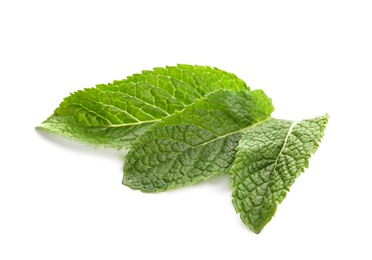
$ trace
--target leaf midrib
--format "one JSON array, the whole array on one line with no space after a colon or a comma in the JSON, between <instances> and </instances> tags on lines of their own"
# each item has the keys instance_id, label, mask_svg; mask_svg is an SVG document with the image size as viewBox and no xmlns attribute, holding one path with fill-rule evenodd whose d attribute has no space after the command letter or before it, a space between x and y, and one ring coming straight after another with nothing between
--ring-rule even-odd
<instances>
[{"instance_id":1,"label":"leaf midrib","mask_svg":"<svg viewBox=\"0 0 372 260\"><path fill-rule=\"evenodd\" d=\"M288 131L284 140L284 142L276 158L274 163L273 170L271 171L269 180L265 183L269 183L271 182L273 173L276 171L277 164L279 159L283 152L287 144L289 138L291 134L293 129L298 123L299 122L292 122L292 123L288 129ZM270 187L268 185L263 196L265 197ZM242 179L236 186L237 187L242 184L243 186L244 184ZM242 200L245 200L249 195L248 193ZM256 221L257 222L262 219L261 218ZM256 189L258 187L257 185ZM261 205L264 203L260 204ZM241 212L240 210L239 212Z\"/></svg>"},{"instance_id":2,"label":"leaf midrib","mask_svg":"<svg viewBox=\"0 0 372 260\"><path fill-rule=\"evenodd\" d=\"M247 127L242 128L236 131L225 134L226 135L218 136L218 137L208 141L200 144L194 147L197 147L201 145L207 145L207 144L215 141L220 139L234 134L241 133L247 130L257 126L260 124L265 122L273 118L269 117L265 119L265 120L257 122Z\"/></svg>"},{"instance_id":3,"label":"leaf midrib","mask_svg":"<svg viewBox=\"0 0 372 260\"><path fill-rule=\"evenodd\" d=\"M284 142L281 149L278 154L275 160L273 168L271 172L270 173L270 177L267 183L269 183L272 181L273 173L277 171L276 169L278 162L278 161L282 154L287 144L288 140L291 135L293 129L297 124L297 122L292 122L292 123L288 129L288 131L284 140ZM266 197L267 193L267 192L270 188L270 185L268 184L264 194L263 193L263 197ZM258 222L259 220L263 220L260 218L255 222ZM260 204L263 205L264 203Z\"/></svg>"}]
</instances>

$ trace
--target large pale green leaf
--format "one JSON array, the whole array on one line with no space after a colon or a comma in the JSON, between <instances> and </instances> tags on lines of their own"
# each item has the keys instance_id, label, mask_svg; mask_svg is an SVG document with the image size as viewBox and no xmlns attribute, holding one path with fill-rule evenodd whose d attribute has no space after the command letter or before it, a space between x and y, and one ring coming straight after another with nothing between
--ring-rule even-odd
<instances>
[{"instance_id":1,"label":"large pale green leaf","mask_svg":"<svg viewBox=\"0 0 372 260\"><path fill-rule=\"evenodd\" d=\"M120 148L129 146L132 141L152 124L180 110L207 94L218 89L238 90L242 89L249 90L245 83L233 74L215 68L200 66L179 65L165 68L156 68L151 71L144 71L140 74L136 74L121 81L116 81L106 85L98 85L94 88L87 89L73 93L62 102L53 115L39 127L75 140L89 144Z\"/></svg>"},{"instance_id":2,"label":"large pale green leaf","mask_svg":"<svg viewBox=\"0 0 372 260\"><path fill-rule=\"evenodd\" d=\"M239 140L241 132L265 120L269 119L273 109L270 99L261 90L251 91L240 91L218 90L196 101L182 111L163 119L142 135L135 141L126 158L124 170L123 184L133 188L148 192L158 192L195 183L216 174L228 173L236 154L235 149Z\"/></svg>"},{"instance_id":3,"label":"large pale green leaf","mask_svg":"<svg viewBox=\"0 0 372 260\"><path fill-rule=\"evenodd\" d=\"M233 194L233 205L238 213L239 211L242 221L251 229L258 234L263 228L272 218L277 208L277 205L282 202L294 181L308 166L311 155L315 152L322 137L328 119L328 115L324 116L302 121L295 123L290 121L273 119L268 120L252 128L247 129L242 135L237 148L236 158L231 169Z\"/></svg>"}]
</instances>

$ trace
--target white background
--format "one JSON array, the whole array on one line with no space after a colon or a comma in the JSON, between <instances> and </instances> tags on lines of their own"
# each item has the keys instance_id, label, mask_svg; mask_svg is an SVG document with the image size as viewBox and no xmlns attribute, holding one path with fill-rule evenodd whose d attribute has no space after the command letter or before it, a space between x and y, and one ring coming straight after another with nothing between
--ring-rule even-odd
<instances>
[{"instance_id":1,"label":"white background","mask_svg":"<svg viewBox=\"0 0 372 260\"><path fill-rule=\"evenodd\" d=\"M371 259L372 223L371 118L372 58L372 9L368 1L159 1L1 1L0 6L0 120L0 259L259 259ZM159 194L146 194L129 189L121 184L124 151L88 147L51 134L37 132L34 128L50 115L64 97L73 91L122 78L142 70L178 63L209 65L234 73L254 89L263 89L273 100L276 110L273 117L297 120L330 113L330 120L321 146L310 162L310 168L296 181L286 199L278 208L275 217L258 236L244 226L232 207L228 176L220 176L194 186Z\"/></svg>"}]
</instances>

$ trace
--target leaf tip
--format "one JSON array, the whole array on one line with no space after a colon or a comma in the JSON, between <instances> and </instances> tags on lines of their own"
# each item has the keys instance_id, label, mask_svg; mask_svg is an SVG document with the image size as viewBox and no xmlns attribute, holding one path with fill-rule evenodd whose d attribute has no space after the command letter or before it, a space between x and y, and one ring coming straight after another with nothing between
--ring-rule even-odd
<instances>
[{"instance_id":1,"label":"leaf tip","mask_svg":"<svg viewBox=\"0 0 372 260\"><path fill-rule=\"evenodd\" d=\"M260 234L262 230L263 229L259 230L251 230L256 234Z\"/></svg>"}]
</instances>

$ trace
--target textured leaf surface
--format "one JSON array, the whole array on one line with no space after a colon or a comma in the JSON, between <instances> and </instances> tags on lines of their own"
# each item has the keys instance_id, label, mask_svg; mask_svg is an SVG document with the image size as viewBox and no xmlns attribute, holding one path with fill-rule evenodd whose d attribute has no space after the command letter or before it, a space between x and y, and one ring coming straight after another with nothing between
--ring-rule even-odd
<instances>
[{"instance_id":1,"label":"textured leaf surface","mask_svg":"<svg viewBox=\"0 0 372 260\"><path fill-rule=\"evenodd\" d=\"M271 119L245 131L242 135L237 148L236 159L231 169L233 194L233 203L236 210L240 215L243 222L251 229L258 234L263 228L272 218L276 210L278 203L282 202L294 181L308 166L311 155L315 152L322 137L328 119L328 115L325 116L307 120L300 121L299 123L283 120Z\"/></svg>"},{"instance_id":2,"label":"textured leaf surface","mask_svg":"<svg viewBox=\"0 0 372 260\"><path fill-rule=\"evenodd\" d=\"M238 142L240 137L240 132L258 123L268 119L273 110L272 102L261 90L253 91L238 91L218 90L198 100L194 104L187 106L184 110L162 120L135 141L127 156L124 169L123 183L131 188L149 192L162 191L191 184L217 174L228 173L234 159Z\"/></svg>"},{"instance_id":3,"label":"textured leaf surface","mask_svg":"<svg viewBox=\"0 0 372 260\"><path fill-rule=\"evenodd\" d=\"M111 147L119 149L123 148L129 148L132 141L147 130L153 123L145 123L140 125L136 125L130 126L124 128L106 127L100 127L78 126L76 124L72 123L64 117L53 115L43 122L42 127L37 127L43 130L49 131L73 140L84 143L97 146Z\"/></svg>"},{"instance_id":4,"label":"textured leaf surface","mask_svg":"<svg viewBox=\"0 0 372 260\"><path fill-rule=\"evenodd\" d=\"M133 139L154 123L182 109L194 101L215 90L222 89L238 90L242 89L249 90L245 83L233 74L215 68L199 66L179 65L172 67L156 68L152 71L144 71L140 74L133 75L122 81L118 81L105 85L97 85L96 87L75 92L65 99L55 111L54 115L47 119L40 127L84 143L120 148L128 146Z\"/></svg>"}]
</instances>

